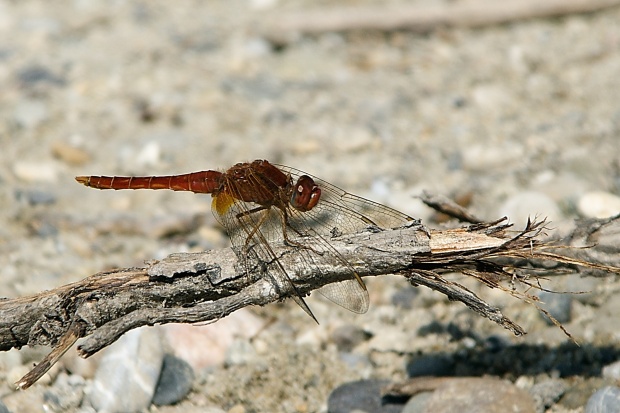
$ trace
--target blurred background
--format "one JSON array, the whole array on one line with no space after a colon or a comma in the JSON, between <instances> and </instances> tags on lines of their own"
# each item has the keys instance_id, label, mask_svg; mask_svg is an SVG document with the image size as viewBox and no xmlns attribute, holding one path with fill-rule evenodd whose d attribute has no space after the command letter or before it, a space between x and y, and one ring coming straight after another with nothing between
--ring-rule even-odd
<instances>
[{"instance_id":1,"label":"blurred background","mask_svg":"<svg viewBox=\"0 0 620 413\"><path fill-rule=\"evenodd\" d=\"M404 28L390 23L389 15L420 16L440 12L498 10L497 2L453 0L311 2L296 0L169 1L80 1L60 2L0 0L0 296L14 298L57 287L108 268L136 266L172 253L226 247L229 241L210 213L210 196L164 191L93 191L74 182L74 175L158 175L227 168L238 162L264 159L301 169L354 193L399 209L438 229L444 224L414 196L428 190L462 200L472 212L489 221L506 215L520 227L529 216L546 216L559 231L569 228L575 218L609 217L620 211L620 6L556 17L516 19L504 24L462 24ZM529 391L540 383L553 383L564 390L536 411L582 411L590 394L604 386L601 366L614 361L617 338L617 283L613 280L558 280L547 288L600 291L598 295L560 296L565 325L586 347L594 346L590 362L599 368L564 371L555 363L498 368L484 356L491 342L503 350L526 344L541 358L541 344L566 366L575 364L562 332L545 322L533 308L497 292L470 287L528 330L526 338L515 338L501 328L438 295L391 276L369 281L371 310L359 317L317 298L308 301L322 324L317 326L291 302L251 310L231 333L210 333L214 342L198 345L199 352L222 354L209 362L167 350L193 367L192 392L177 406L155 411L186 411L197 406L222 411L327 411L327 399L338 385L358 379L398 380L408 376L416 359L449 371L423 371L425 375L500 375ZM3 400L15 411L37 411L55 395L68 385L78 395L57 411L85 409L100 359L81 364L72 349L47 380L27 392L13 393L10 386L45 350L0 353ZM162 331L162 347L170 346L170 337L201 336L198 326L188 332ZM375 16L377 24L349 29L347 17L355 21L357 14ZM335 15L342 26L322 28ZM214 343L228 334L230 341Z\"/></svg>"}]
</instances>

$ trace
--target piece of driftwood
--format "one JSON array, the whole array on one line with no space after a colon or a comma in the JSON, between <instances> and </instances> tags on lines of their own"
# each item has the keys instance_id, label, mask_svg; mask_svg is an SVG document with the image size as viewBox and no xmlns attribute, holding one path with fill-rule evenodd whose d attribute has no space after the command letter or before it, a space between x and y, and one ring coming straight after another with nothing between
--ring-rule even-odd
<instances>
[{"instance_id":1,"label":"piece of driftwood","mask_svg":"<svg viewBox=\"0 0 620 413\"><path fill-rule=\"evenodd\" d=\"M442 27L477 27L500 24L527 19L556 17L570 14L592 12L620 5L620 0L513 0L509 1L481 1L474 3L451 3L445 6L431 7L411 6L405 3L398 6L360 7L335 8L275 14L264 20L261 24L263 35L276 44L286 44L298 34L317 34L327 32L339 32L357 30L380 30L384 31L405 30L423 33Z\"/></svg>"},{"instance_id":2,"label":"piece of driftwood","mask_svg":"<svg viewBox=\"0 0 620 413\"><path fill-rule=\"evenodd\" d=\"M248 274L231 249L173 254L163 260L147 263L144 267L120 269L98 273L83 280L32 296L0 301L0 350L36 345L53 346L52 352L16 384L26 389L39 378L80 338L87 338L77 347L80 356L87 357L112 343L129 330L146 325L215 321L243 307L254 305L262 306L291 296L295 293L291 285L279 285L268 274L270 263L259 264ZM512 231L503 219L492 223L473 225L465 228L431 231L417 223L405 228L383 231L371 227L365 232L331 239L334 246L361 277L396 274L406 277L412 285L424 285L466 305L478 313L518 335L526 333L522 328L463 286L444 278L444 274L457 271L475 278L491 288L500 288L535 305L536 298L513 287L516 282L538 289L537 272L517 271L525 260L553 260L569 265L577 265L601 271L620 272L619 268L603 265L552 253L539 238L545 228L544 221L530 223L521 231ZM291 254L292 246L274 246L274 252L293 280L298 291L304 296L326 284L340 281L350 274L339 262L325 264L323 268L311 268L296 259L297 254Z\"/></svg>"}]
</instances>

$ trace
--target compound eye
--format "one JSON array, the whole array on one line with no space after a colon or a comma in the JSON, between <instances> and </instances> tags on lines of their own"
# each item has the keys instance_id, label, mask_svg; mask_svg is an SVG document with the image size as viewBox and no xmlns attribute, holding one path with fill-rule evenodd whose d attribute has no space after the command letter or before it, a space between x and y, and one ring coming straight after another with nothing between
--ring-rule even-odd
<instances>
[{"instance_id":1,"label":"compound eye","mask_svg":"<svg viewBox=\"0 0 620 413\"><path fill-rule=\"evenodd\" d=\"M321 193L321 190L309 176L303 174L297 181L292 192L290 202L293 208L303 212L308 211L315 207L319 201Z\"/></svg>"}]
</instances>

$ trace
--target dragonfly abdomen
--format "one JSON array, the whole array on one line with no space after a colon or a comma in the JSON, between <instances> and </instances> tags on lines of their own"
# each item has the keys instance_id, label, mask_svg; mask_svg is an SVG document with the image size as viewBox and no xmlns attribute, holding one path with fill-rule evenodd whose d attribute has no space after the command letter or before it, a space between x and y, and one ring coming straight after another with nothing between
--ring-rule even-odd
<instances>
[{"instance_id":1,"label":"dragonfly abdomen","mask_svg":"<svg viewBox=\"0 0 620 413\"><path fill-rule=\"evenodd\" d=\"M188 191L198 193L212 193L218 189L221 183L222 173L217 171L201 171L187 174L166 176L133 177L111 176L79 176L75 178L77 182L89 187L100 189L112 189L116 190L125 189L165 189L177 191Z\"/></svg>"}]
</instances>

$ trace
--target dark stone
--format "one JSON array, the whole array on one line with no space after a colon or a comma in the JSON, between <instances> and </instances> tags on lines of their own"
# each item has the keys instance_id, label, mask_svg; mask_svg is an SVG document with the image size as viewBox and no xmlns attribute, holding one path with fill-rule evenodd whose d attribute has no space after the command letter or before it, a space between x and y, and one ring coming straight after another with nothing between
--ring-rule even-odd
<instances>
[{"instance_id":1,"label":"dark stone","mask_svg":"<svg viewBox=\"0 0 620 413\"><path fill-rule=\"evenodd\" d=\"M36 190L15 190L15 198L19 201L25 200L30 206L43 205L48 205L56 203L56 196L52 193L44 191Z\"/></svg>"},{"instance_id":2,"label":"dark stone","mask_svg":"<svg viewBox=\"0 0 620 413\"><path fill-rule=\"evenodd\" d=\"M17 73L17 77L20 83L25 86L30 86L40 84L49 84L57 86L63 86L67 83L64 79L54 74L48 69L42 66L37 65L33 65L24 68Z\"/></svg>"},{"instance_id":3,"label":"dark stone","mask_svg":"<svg viewBox=\"0 0 620 413\"><path fill-rule=\"evenodd\" d=\"M349 352L358 345L364 341L368 340L372 335L358 327L350 325L345 325L335 329L331 335L331 341L335 343L339 351L345 352Z\"/></svg>"},{"instance_id":4,"label":"dark stone","mask_svg":"<svg viewBox=\"0 0 620 413\"><path fill-rule=\"evenodd\" d=\"M191 366L183 360L172 355L167 354L164 358L161 374L153 396L152 403L156 405L170 405L179 402L188 394L192 387L194 379L194 372Z\"/></svg>"},{"instance_id":5,"label":"dark stone","mask_svg":"<svg viewBox=\"0 0 620 413\"><path fill-rule=\"evenodd\" d=\"M573 297L569 294L553 293L543 291L539 293L539 297L542 302L540 306L547 311L560 323L568 323L571 319L572 301ZM546 315L542 314L542 316L549 325L553 325L553 322Z\"/></svg>"},{"instance_id":6,"label":"dark stone","mask_svg":"<svg viewBox=\"0 0 620 413\"><path fill-rule=\"evenodd\" d=\"M349 413L353 411L373 413L400 413L404 404L383 400L381 394L381 388L389 383L387 380L361 380L344 384L335 389L330 395L328 399L328 413Z\"/></svg>"},{"instance_id":7,"label":"dark stone","mask_svg":"<svg viewBox=\"0 0 620 413\"><path fill-rule=\"evenodd\" d=\"M418 295L418 291L414 288L402 288L397 291L392 295L391 300L392 304L398 307L406 309L410 309L414 307L414 298Z\"/></svg>"},{"instance_id":8,"label":"dark stone","mask_svg":"<svg viewBox=\"0 0 620 413\"><path fill-rule=\"evenodd\" d=\"M454 361L445 355L424 355L413 360L407 364L406 370L409 377L436 376L452 376L454 373Z\"/></svg>"}]
</instances>

